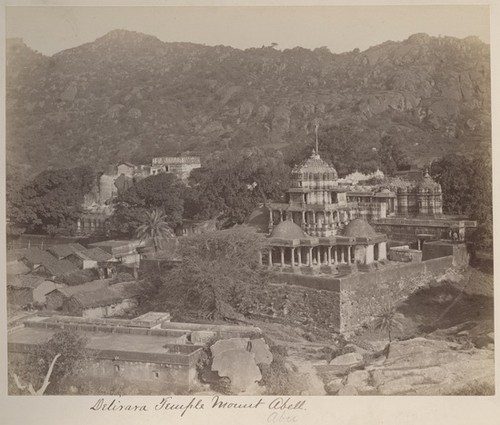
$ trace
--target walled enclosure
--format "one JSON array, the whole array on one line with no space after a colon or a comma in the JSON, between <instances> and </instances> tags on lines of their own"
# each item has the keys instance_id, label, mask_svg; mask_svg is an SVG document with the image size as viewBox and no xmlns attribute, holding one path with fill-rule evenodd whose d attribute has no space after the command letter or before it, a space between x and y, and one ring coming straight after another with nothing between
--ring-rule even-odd
<instances>
[{"instance_id":1,"label":"walled enclosure","mask_svg":"<svg viewBox=\"0 0 500 425\"><path fill-rule=\"evenodd\" d=\"M289 273L276 273L273 277L274 282L332 292L339 296L330 297L334 303L330 307L332 316L338 318L333 321L336 332L350 332L370 321L374 314L378 313L382 307L391 302L394 304L410 295L421 287L434 277L438 277L458 263L451 254L421 262L393 264L389 267L365 273L358 272L340 277L327 277L298 275ZM446 251L446 252L461 254L463 250L458 247Z\"/></svg>"}]
</instances>

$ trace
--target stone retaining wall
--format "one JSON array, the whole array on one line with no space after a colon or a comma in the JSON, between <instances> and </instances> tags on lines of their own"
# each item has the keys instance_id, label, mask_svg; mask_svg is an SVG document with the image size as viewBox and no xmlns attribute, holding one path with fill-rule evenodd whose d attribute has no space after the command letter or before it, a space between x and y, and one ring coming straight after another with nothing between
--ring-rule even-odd
<instances>
[{"instance_id":1,"label":"stone retaining wall","mask_svg":"<svg viewBox=\"0 0 500 425\"><path fill-rule=\"evenodd\" d=\"M378 314L384 306L397 304L425 285L433 278L442 274L453 265L453 257L449 256L418 263L407 263L400 266L368 274L357 273L341 279L340 304L340 332L347 332L352 331L371 321L374 315Z\"/></svg>"},{"instance_id":2,"label":"stone retaining wall","mask_svg":"<svg viewBox=\"0 0 500 425\"><path fill-rule=\"evenodd\" d=\"M333 297L329 310L339 319L334 321L337 331L346 332L356 329L371 319L382 307L390 302L395 303L407 297L434 277L444 274L446 270L456 265L461 253L465 249L457 246L451 250L458 258L452 255L420 262L392 264L384 268L366 273L358 272L339 277L307 276L288 273L275 273L273 280L280 283L340 294L340 297Z\"/></svg>"}]
</instances>

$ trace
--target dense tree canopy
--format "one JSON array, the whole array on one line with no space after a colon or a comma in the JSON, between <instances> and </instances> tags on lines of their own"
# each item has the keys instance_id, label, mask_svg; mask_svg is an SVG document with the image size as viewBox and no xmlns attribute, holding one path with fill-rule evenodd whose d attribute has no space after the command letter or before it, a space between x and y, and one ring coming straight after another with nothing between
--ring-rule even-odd
<instances>
[{"instance_id":1,"label":"dense tree canopy","mask_svg":"<svg viewBox=\"0 0 500 425\"><path fill-rule=\"evenodd\" d=\"M19 190L14 190L15 185L13 181L7 194L7 215L12 224L26 228L29 232L46 233L71 234L76 228L76 222L82 210L84 195L90 191L95 182L96 175L88 166L70 169L48 170L39 174L31 181L26 184Z\"/></svg>"},{"instance_id":2,"label":"dense tree canopy","mask_svg":"<svg viewBox=\"0 0 500 425\"><path fill-rule=\"evenodd\" d=\"M127 190L120 194L113 200L115 209L112 219L112 226L113 230L124 235L133 236L144 220L145 214L150 211L156 209L163 211L163 216L164 222L171 226L174 226L182 221L183 211L183 194L186 190L185 185L176 178L173 174L165 173L161 173L141 180Z\"/></svg>"},{"instance_id":3,"label":"dense tree canopy","mask_svg":"<svg viewBox=\"0 0 500 425\"><path fill-rule=\"evenodd\" d=\"M395 171L409 168L410 162L401 146L395 138L386 135L381 138L380 143L380 147L378 150L378 154L380 158L380 166L382 170L385 173L389 175L393 175Z\"/></svg>"},{"instance_id":4,"label":"dense tree canopy","mask_svg":"<svg viewBox=\"0 0 500 425\"><path fill-rule=\"evenodd\" d=\"M237 226L231 229L206 233L181 239L179 248L182 261L180 265L164 273L155 286L155 290L148 284L149 306L159 311L180 311L183 315L189 310L206 318L223 319L234 319L246 311L247 295L251 285L259 285L267 283L267 273L258 267L258 252L265 249L263 236L244 226Z\"/></svg>"},{"instance_id":5,"label":"dense tree canopy","mask_svg":"<svg viewBox=\"0 0 500 425\"><path fill-rule=\"evenodd\" d=\"M221 222L223 227L229 227L235 224L241 224L250 213L260 204L281 198L289 184L289 177L290 169L284 163L282 156L276 153L271 155L258 151L253 151L242 154L235 154L229 151L207 163L202 169L193 170L190 180L191 190L186 196L186 218L205 219L217 217Z\"/></svg>"},{"instance_id":6,"label":"dense tree canopy","mask_svg":"<svg viewBox=\"0 0 500 425\"><path fill-rule=\"evenodd\" d=\"M386 135L377 141L373 139L373 135L368 132L359 132L357 124L353 123L346 123L338 125L328 126L319 129L319 152L322 158L334 166L340 176L344 176L355 171L370 173L379 168L390 176L397 170L408 168L410 164L409 160L403 149L401 142L397 137ZM298 164L310 155L313 149L315 149L313 139L304 144L296 145L292 148L288 149L286 153L286 162L291 166Z\"/></svg>"},{"instance_id":7,"label":"dense tree canopy","mask_svg":"<svg viewBox=\"0 0 500 425\"><path fill-rule=\"evenodd\" d=\"M466 215L473 219L478 221L478 228L474 236L474 241L480 248L492 248L492 166L491 159L486 152L482 155L472 159L454 154L448 155L432 163L431 174L441 185L443 193L443 208L445 213Z\"/></svg>"}]
</instances>

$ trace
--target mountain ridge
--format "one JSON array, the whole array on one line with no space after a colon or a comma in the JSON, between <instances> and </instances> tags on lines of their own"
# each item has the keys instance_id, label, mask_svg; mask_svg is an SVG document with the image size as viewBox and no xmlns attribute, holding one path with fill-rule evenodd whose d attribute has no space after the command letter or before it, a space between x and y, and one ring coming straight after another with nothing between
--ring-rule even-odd
<instances>
[{"instance_id":1,"label":"mountain ridge","mask_svg":"<svg viewBox=\"0 0 500 425\"><path fill-rule=\"evenodd\" d=\"M418 163L427 162L450 151L471 155L490 147L491 137L489 46L475 37L461 39L415 34L402 42L388 41L368 49L335 54L323 47L311 50L298 47L280 50L267 46L242 50L226 46L208 46L192 43L164 42L153 36L125 30L114 30L94 41L47 56L37 53L20 40L7 40L7 154L10 162L35 172L48 168L58 168L70 163L101 168L121 160L146 163L155 155L171 155L188 152L205 156L224 149L283 149L312 142L315 122L320 122L320 138L330 144L347 127L355 136L360 168L373 167L377 160L373 153L384 135L390 135Z\"/></svg>"}]
</instances>

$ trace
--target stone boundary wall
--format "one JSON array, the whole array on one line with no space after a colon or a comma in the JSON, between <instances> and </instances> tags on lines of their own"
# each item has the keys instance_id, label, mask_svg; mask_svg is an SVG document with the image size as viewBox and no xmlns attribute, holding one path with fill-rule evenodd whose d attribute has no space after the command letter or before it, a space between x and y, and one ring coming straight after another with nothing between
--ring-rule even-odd
<instances>
[{"instance_id":1,"label":"stone boundary wall","mask_svg":"<svg viewBox=\"0 0 500 425\"><path fill-rule=\"evenodd\" d=\"M407 263L397 267L367 274L357 273L341 279L340 306L341 323L340 332L350 332L371 321L374 315L378 314L385 305L396 304L426 285L429 280L442 274L453 265L453 256L449 256L417 263Z\"/></svg>"},{"instance_id":2,"label":"stone boundary wall","mask_svg":"<svg viewBox=\"0 0 500 425\"><path fill-rule=\"evenodd\" d=\"M79 323L49 322L39 321L29 321L25 322L25 327L52 329L68 329L89 332L121 333L124 334L147 335L153 336L176 337L180 337L186 334L186 330L162 329L156 329L140 327L119 326L111 325L102 325Z\"/></svg>"},{"instance_id":3,"label":"stone boundary wall","mask_svg":"<svg viewBox=\"0 0 500 425\"><path fill-rule=\"evenodd\" d=\"M392 302L394 304L402 300L426 284L434 277L444 274L447 270L455 265L454 256L449 256L418 262L397 264L386 268L367 273L354 273L340 277L331 277L307 276L285 273L275 274L274 279L286 284L319 290L324 290L339 294L330 309L339 313L339 321L335 321L336 331L343 332L350 332L370 321L373 316L378 313L383 306Z\"/></svg>"},{"instance_id":4,"label":"stone boundary wall","mask_svg":"<svg viewBox=\"0 0 500 425\"><path fill-rule=\"evenodd\" d=\"M168 344L164 346L168 350L164 353L151 353L109 349L98 349L86 348L85 351L95 360L109 360L118 359L122 361L129 361L141 363L148 363L193 366L196 362L201 354L202 347L193 345L184 345ZM32 351L37 344L17 343L8 343L8 351L14 353L26 354Z\"/></svg>"},{"instance_id":5,"label":"stone boundary wall","mask_svg":"<svg viewBox=\"0 0 500 425\"><path fill-rule=\"evenodd\" d=\"M389 260L394 261L407 262L405 263L412 262L422 262L422 251L413 249L410 249L408 245L401 246L393 247L389 248L388 256Z\"/></svg>"},{"instance_id":6,"label":"stone boundary wall","mask_svg":"<svg viewBox=\"0 0 500 425\"><path fill-rule=\"evenodd\" d=\"M426 261L428 260L446 256L453 256L453 266L464 266L468 265L470 260L470 256L468 250L467 245L463 243L454 243L437 241L433 241L424 243L423 248L423 260Z\"/></svg>"},{"instance_id":7,"label":"stone boundary wall","mask_svg":"<svg viewBox=\"0 0 500 425\"><path fill-rule=\"evenodd\" d=\"M292 285L301 286L312 289L321 290L326 290L330 291L339 292L340 290L340 280L335 277L328 277L312 276L289 273L275 273L272 277L273 283L278 283Z\"/></svg>"}]
</instances>

